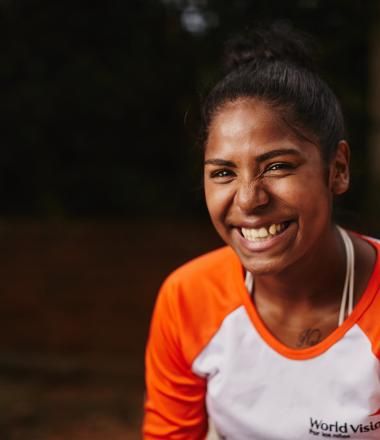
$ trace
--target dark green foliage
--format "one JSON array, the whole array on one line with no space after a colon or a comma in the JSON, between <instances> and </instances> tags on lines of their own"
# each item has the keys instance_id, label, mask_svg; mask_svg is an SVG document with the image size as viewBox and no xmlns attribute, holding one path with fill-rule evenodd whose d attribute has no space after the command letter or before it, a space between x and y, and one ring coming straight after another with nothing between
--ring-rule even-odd
<instances>
[{"instance_id":1,"label":"dark green foliage","mask_svg":"<svg viewBox=\"0 0 380 440\"><path fill-rule=\"evenodd\" d=\"M223 41L231 34L255 20L281 18L290 20L295 26L316 35L322 46L322 63L325 77L342 101L354 151L359 153L353 170L365 168L367 132L367 82L368 32L371 16L371 3L358 1L329 1L307 0L277 2L260 0L192 2L209 25L203 33L192 33L186 30L182 19L190 1L69 2L40 1L26 2L8 0L0 3L0 114L2 122L0 173L1 215L71 216L116 215L134 216L177 213L183 215L203 213L199 152L196 147L199 98L219 74L218 66ZM355 208L360 205L353 190L346 203ZM356 172L363 185L369 184Z\"/></svg>"}]
</instances>

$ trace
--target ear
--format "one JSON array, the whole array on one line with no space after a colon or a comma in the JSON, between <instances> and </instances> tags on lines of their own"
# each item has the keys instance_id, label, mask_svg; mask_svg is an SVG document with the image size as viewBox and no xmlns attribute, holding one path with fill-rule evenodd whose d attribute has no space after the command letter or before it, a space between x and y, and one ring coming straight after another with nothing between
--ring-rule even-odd
<instances>
[{"instance_id":1,"label":"ear","mask_svg":"<svg viewBox=\"0 0 380 440\"><path fill-rule=\"evenodd\" d=\"M350 159L350 149L349 145L346 140L341 140L338 144L335 156L331 161L329 168L330 168L329 179L329 186L331 190L334 195L338 195L342 194L347 191L349 187L350 177L349 167Z\"/></svg>"}]
</instances>

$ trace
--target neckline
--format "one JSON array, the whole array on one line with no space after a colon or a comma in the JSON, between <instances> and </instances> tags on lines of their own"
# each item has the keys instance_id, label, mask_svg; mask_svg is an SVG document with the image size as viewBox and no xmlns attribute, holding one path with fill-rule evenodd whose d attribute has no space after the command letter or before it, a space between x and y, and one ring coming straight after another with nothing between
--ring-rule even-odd
<instances>
[{"instance_id":1,"label":"neckline","mask_svg":"<svg viewBox=\"0 0 380 440\"><path fill-rule=\"evenodd\" d=\"M346 332L356 324L360 317L370 305L380 285L380 260L379 256L380 248L380 243L376 244L373 240L368 237L360 235L361 238L366 241L374 247L376 252L376 261L373 270L366 287L361 297L350 315L331 333L324 339L316 345L302 349L296 349L289 347L280 341L269 331L258 312L245 285L244 270L239 259L239 276L237 280L239 285L239 291L241 295L243 304L253 325L265 343L277 353L287 358L297 360L304 360L319 356L326 351L340 339L343 337Z\"/></svg>"}]
</instances>

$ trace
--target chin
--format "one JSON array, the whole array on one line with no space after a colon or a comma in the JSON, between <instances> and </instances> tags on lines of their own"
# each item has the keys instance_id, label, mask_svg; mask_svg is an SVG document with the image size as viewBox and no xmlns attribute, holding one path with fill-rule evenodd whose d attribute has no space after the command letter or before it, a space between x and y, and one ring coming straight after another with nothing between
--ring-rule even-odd
<instances>
[{"instance_id":1,"label":"chin","mask_svg":"<svg viewBox=\"0 0 380 440\"><path fill-rule=\"evenodd\" d=\"M247 260L247 259L238 254L240 260L244 268L255 276L268 275L275 275L280 273L286 269L286 264L283 263L274 258L262 259L260 258Z\"/></svg>"}]
</instances>

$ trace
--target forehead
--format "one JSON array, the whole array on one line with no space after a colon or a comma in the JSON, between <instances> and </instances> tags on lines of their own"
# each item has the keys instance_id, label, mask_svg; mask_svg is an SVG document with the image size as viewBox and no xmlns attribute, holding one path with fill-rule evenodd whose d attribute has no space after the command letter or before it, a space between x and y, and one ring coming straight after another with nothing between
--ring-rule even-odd
<instances>
[{"instance_id":1,"label":"forehead","mask_svg":"<svg viewBox=\"0 0 380 440\"><path fill-rule=\"evenodd\" d=\"M242 153L246 148L253 149L259 154L268 150L268 148L275 148L285 143L306 153L309 148L316 149L315 144L310 141L300 133L298 133L287 124L281 114L266 103L253 99L241 99L227 103L220 109L216 113L210 125L206 147L206 155L216 152L226 151L232 149L238 153Z\"/></svg>"}]
</instances>

